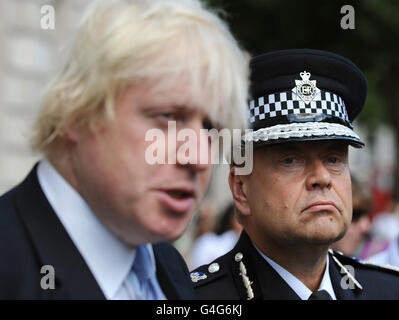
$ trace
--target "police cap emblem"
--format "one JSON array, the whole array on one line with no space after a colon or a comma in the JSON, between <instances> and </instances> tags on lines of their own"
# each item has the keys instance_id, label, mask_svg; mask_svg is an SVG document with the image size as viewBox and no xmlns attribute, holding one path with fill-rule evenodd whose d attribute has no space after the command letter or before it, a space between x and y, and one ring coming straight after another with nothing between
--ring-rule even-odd
<instances>
[{"instance_id":1,"label":"police cap emblem","mask_svg":"<svg viewBox=\"0 0 399 320\"><path fill-rule=\"evenodd\" d=\"M292 90L296 95L298 99L298 100L302 100L305 104L309 104L312 100L315 100L318 95L319 95L320 91L316 86L316 80L310 80L311 75L309 72L305 71L300 73L300 78L301 76L302 80L295 80L296 85Z\"/></svg>"}]
</instances>

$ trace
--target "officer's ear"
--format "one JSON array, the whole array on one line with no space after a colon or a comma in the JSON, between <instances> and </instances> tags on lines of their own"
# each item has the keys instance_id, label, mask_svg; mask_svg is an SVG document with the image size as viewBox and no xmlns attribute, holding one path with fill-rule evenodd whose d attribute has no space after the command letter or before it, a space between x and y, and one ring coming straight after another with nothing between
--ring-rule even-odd
<instances>
[{"instance_id":1,"label":"officer's ear","mask_svg":"<svg viewBox=\"0 0 399 320\"><path fill-rule=\"evenodd\" d=\"M236 207L242 215L246 216L251 214L250 208L247 196L247 187L248 175L239 175L235 174L236 167L232 166L230 169L229 177L228 179L234 202Z\"/></svg>"}]
</instances>

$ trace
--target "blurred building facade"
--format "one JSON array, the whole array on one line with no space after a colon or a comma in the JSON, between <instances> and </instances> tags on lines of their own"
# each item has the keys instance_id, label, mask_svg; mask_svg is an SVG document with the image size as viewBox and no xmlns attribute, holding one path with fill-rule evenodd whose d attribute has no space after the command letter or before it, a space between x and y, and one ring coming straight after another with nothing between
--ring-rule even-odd
<instances>
[{"instance_id":1,"label":"blurred building facade","mask_svg":"<svg viewBox=\"0 0 399 320\"><path fill-rule=\"evenodd\" d=\"M39 159L39 155L33 154L30 148L30 132L39 107L40 98L44 88L60 61L59 59L61 46L77 24L83 7L87 1L75 0L2 0L0 4L0 150L0 193L2 193L23 179L35 162ZM42 8L49 5L54 9L55 29L44 29L42 24L47 12Z\"/></svg>"}]
</instances>

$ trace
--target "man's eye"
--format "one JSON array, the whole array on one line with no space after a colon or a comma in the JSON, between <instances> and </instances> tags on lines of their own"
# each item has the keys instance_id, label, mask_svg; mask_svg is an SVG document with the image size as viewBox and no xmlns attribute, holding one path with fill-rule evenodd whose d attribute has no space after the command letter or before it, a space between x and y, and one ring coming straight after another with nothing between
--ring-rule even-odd
<instances>
[{"instance_id":1,"label":"man's eye","mask_svg":"<svg viewBox=\"0 0 399 320\"><path fill-rule=\"evenodd\" d=\"M214 129L215 127L213 123L211 121L205 120L203 123L203 128L209 130L207 131Z\"/></svg>"},{"instance_id":2,"label":"man's eye","mask_svg":"<svg viewBox=\"0 0 399 320\"><path fill-rule=\"evenodd\" d=\"M160 118L168 120L173 120L175 117L176 116L172 113L163 113L159 115Z\"/></svg>"},{"instance_id":3,"label":"man's eye","mask_svg":"<svg viewBox=\"0 0 399 320\"><path fill-rule=\"evenodd\" d=\"M329 157L328 159L328 163L331 164L337 164L341 163L341 160L337 157Z\"/></svg>"},{"instance_id":4,"label":"man's eye","mask_svg":"<svg viewBox=\"0 0 399 320\"><path fill-rule=\"evenodd\" d=\"M163 123L170 122L176 122L176 124L179 124L183 122L184 121L184 117L173 112L166 112L157 115L156 118Z\"/></svg>"},{"instance_id":5,"label":"man's eye","mask_svg":"<svg viewBox=\"0 0 399 320\"><path fill-rule=\"evenodd\" d=\"M295 162L295 158L293 157L286 157L288 158L284 158L283 161L284 164L289 165L293 164Z\"/></svg>"}]
</instances>

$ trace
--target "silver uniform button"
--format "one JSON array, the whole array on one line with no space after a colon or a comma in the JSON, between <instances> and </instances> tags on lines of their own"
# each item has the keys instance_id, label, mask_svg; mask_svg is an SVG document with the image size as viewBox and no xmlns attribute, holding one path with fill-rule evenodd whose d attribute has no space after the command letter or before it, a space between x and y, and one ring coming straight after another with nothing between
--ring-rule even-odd
<instances>
[{"instance_id":1,"label":"silver uniform button","mask_svg":"<svg viewBox=\"0 0 399 320\"><path fill-rule=\"evenodd\" d=\"M242 259L243 258L243 254L240 252L238 252L235 256L235 258L234 258L236 262L240 262Z\"/></svg>"},{"instance_id":2,"label":"silver uniform button","mask_svg":"<svg viewBox=\"0 0 399 320\"><path fill-rule=\"evenodd\" d=\"M208 271L211 273L214 273L218 271L219 271L220 267L218 263L213 263L208 267Z\"/></svg>"}]
</instances>

